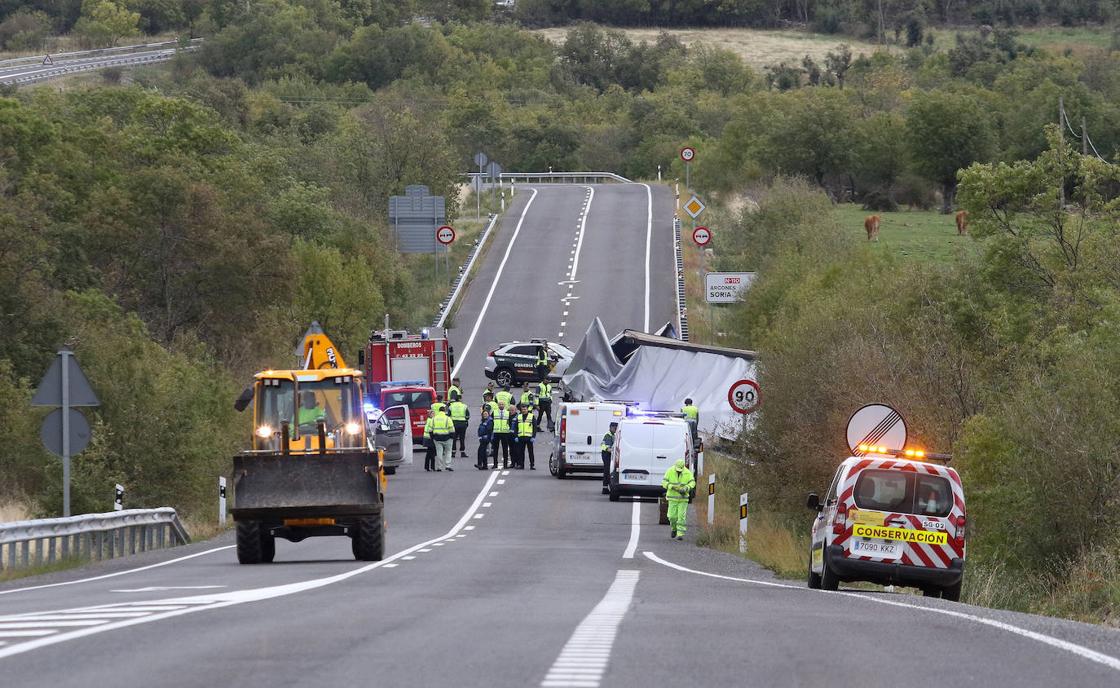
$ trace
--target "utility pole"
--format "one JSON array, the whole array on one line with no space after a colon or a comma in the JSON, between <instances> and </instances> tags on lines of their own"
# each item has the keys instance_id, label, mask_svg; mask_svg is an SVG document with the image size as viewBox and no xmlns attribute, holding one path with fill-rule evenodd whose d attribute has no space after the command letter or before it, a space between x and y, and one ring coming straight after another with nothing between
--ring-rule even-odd
<instances>
[{"instance_id":1,"label":"utility pole","mask_svg":"<svg viewBox=\"0 0 1120 688\"><path fill-rule=\"evenodd\" d=\"M1086 122L1086 117L1082 114L1081 121L1081 129L1082 147L1082 151L1083 155L1087 156L1089 152L1088 147L1088 140Z\"/></svg>"},{"instance_id":2,"label":"utility pole","mask_svg":"<svg viewBox=\"0 0 1120 688\"><path fill-rule=\"evenodd\" d=\"M1059 130L1060 140L1058 152L1059 165L1062 170L1062 177L1059 182L1059 211L1065 207L1064 178L1064 157L1063 152L1065 139L1064 134L1066 124L1064 106L1064 97L1059 95Z\"/></svg>"}]
</instances>

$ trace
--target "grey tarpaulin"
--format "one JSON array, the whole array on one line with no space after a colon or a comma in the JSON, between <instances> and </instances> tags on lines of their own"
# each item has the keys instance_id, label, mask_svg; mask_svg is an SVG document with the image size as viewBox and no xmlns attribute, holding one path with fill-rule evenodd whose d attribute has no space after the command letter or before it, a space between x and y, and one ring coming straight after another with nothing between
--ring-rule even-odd
<instances>
[{"instance_id":1,"label":"grey tarpaulin","mask_svg":"<svg viewBox=\"0 0 1120 688\"><path fill-rule=\"evenodd\" d=\"M731 384L741 379L756 379L755 352L693 344L675 339L626 330L614 339L615 347L613 351L600 322L597 318L589 328L563 378L569 397L578 400L628 400L638 402L642 409L679 410L685 398L691 397L700 411L700 428L702 432L731 436L740 428L744 417L732 410L727 399ZM615 354L621 343L630 353L623 364Z\"/></svg>"}]
</instances>

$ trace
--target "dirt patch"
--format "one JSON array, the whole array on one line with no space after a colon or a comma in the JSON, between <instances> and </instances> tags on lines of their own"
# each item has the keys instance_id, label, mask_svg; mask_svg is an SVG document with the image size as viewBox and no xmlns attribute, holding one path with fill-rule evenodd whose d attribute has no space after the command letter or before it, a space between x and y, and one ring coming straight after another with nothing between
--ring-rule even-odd
<instances>
[{"instance_id":1,"label":"dirt patch","mask_svg":"<svg viewBox=\"0 0 1120 688\"><path fill-rule=\"evenodd\" d=\"M653 42L663 30L689 46L700 44L727 49L739 55L752 67L759 68L783 62L799 63L804 56L808 55L818 62L824 59L825 55L842 44L849 44L854 58L862 53L869 55L879 50L890 50L892 48L841 37L793 31L774 31L736 28L698 29L621 28L632 40ZM555 27L535 31L554 43L563 43L568 28Z\"/></svg>"},{"instance_id":2,"label":"dirt patch","mask_svg":"<svg viewBox=\"0 0 1120 688\"><path fill-rule=\"evenodd\" d=\"M32 518L26 506L21 503L15 502L0 502L0 523L28 520Z\"/></svg>"}]
</instances>

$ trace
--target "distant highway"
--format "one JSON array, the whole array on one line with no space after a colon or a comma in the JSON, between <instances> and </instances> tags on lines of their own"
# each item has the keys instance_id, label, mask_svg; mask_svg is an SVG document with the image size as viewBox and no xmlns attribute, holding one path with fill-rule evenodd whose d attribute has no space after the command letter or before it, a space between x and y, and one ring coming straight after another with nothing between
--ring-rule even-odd
<instances>
[{"instance_id":1,"label":"distant highway","mask_svg":"<svg viewBox=\"0 0 1120 688\"><path fill-rule=\"evenodd\" d=\"M356 563L344 537L277 543L276 564L239 567L230 536L0 586L0 673L6 686L92 686L521 686L568 687L685 685L742 686L1103 686L1120 684L1120 631L898 593L807 590L803 581L778 580L753 562L695 546L695 527L682 542L671 542L653 503L608 503L595 477L555 480L547 470L548 435L539 437L537 471L477 471L472 458L456 460L454 473L425 474L420 460L389 479L386 561ZM485 353L502 340L552 337L575 346L592 318L601 315L610 335L623 327L656 328L675 315L671 191L662 185L522 186L467 290L451 333L471 409L479 403Z\"/></svg>"},{"instance_id":2,"label":"distant highway","mask_svg":"<svg viewBox=\"0 0 1120 688\"><path fill-rule=\"evenodd\" d=\"M0 61L0 83L21 85L35 83L83 72L112 67L129 67L171 60L180 49L176 41L164 42L107 49L73 52L50 55L41 55ZM200 39L195 39L188 51L197 47Z\"/></svg>"}]
</instances>

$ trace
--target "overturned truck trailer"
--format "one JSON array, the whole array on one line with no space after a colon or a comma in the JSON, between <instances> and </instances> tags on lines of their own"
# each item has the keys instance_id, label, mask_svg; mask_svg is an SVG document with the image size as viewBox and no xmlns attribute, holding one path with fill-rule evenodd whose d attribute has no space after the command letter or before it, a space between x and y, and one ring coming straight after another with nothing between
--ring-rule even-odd
<instances>
[{"instance_id":1,"label":"overturned truck trailer","mask_svg":"<svg viewBox=\"0 0 1120 688\"><path fill-rule=\"evenodd\" d=\"M580 401L626 400L638 402L642 409L679 410L685 398L691 398L700 411L699 431L731 438L742 426L744 417L731 408L727 397L731 386L740 379L756 379L756 353L752 351L696 344L669 337L649 334L633 330L624 330L612 339L608 338L598 317L588 329L563 379L568 399Z\"/></svg>"}]
</instances>

